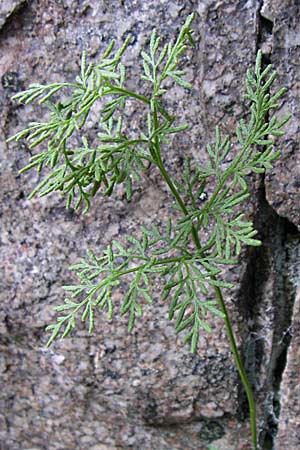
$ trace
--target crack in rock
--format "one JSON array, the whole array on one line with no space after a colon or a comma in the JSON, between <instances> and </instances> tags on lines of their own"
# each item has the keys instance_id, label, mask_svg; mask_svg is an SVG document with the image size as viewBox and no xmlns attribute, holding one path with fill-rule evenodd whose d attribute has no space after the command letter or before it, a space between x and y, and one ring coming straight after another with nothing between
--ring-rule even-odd
<instances>
[{"instance_id":1,"label":"crack in rock","mask_svg":"<svg viewBox=\"0 0 300 450\"><path fill-rule=\"evenodd\" d=\"M2 0L0 6L0 30L1 30L9 18L15 13L22 7L26 0Z\"/></svg>"},{"instance_id":2,"label":"crack in rock","mask_svg":"<svg viewBox=\"0 0 300 450\"><path fill-rule=\"evenodd\" d=\"M255 226L263 242L263 246L249 249L247 264L243 275L239 297L239 306L245 320L243 346L243 354L246 368L250 382L255 390L258 403L258 417L262 418L260 424L260 443L263 450L273 449L277 432L281 408L280 402L282 377L286 367L286 361L291 339L291 329L298 276L297 263L299 259L300 245L300 235L296 227L287 220L277 215L265 198L264 180L262 178L257 200ZM245 398L241 391L240 410L241 414L247 409Z\"/></svg>"}]
</instances>

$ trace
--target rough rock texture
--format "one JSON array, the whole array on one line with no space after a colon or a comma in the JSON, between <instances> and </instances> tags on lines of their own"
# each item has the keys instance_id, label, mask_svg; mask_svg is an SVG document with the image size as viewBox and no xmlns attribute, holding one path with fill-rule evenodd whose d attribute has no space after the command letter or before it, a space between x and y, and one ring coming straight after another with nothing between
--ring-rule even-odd
<instances>
[{"instance_id":1,"label":"rough rock texture","mask_svg":"<svg viewBox=\"0 0 300 450\"><path fill-rule=\"evenodd\" d=\"M0 29L1 31L2 26L7 22L8 18L20 8L25 1L26 0L2 0L0 7Z\"/></svg>"},{"instance_id":2,"label":"rough rock texture","mask_svg":"<svg viewBox=\"0 0 300 450\"><path fill-rule=\"evenodd\" d=\"M287 447L296 449L300 447L300 438L299 434L300 424L300 407L299 403L300 393L299 375L300 343L300 293L298 291L293 311L293 319L290 331L292 337L286 363L286 367L282 378L281 391L281 400L280 398L281 408L280 421L278 427L278 433L276 445L276 449L279 450L285 447L287 442L289 447Z\"/></svg>"},{"instance_id":3,"label":"rough rock texture","mask_svg":"<svg viewBox=\"0 0 300 450\"><path fill-rule=\"evenodd\" d=\"M279 82L289 87L289 91L286 96L286 100L282 109L282 114L291 113L292 117L286 134L280 143L283 149L283 157L278 161L274 172L268 176L266 186L268 200L280 215L286 218L299 227L300 227L300 215L299 211L300 199L300 166L299 143L300 128L299 121L300 81L299 71L300 51L300 4L296 1L285 1L280 3L280 7L274 7L273 20L274 24L273 31L273 42L272 61L278 70L280 75Z\"/></svg>"},{"instance_id":4,"label":"rough rock texture","mask_svg":"<svg viewBox=\"0 0 300 450\"><path fill-rule=\"evenodd\" d=\"M28 150L24 144L6 144L5 139L44 111L31 106L21 108L10 101L11 95L34 81L74 80L83 48L95 61L112 36L120 43L130 31L135 38L129 49L127 62L133 84L138 71L134 61L154 26L167 38L173 36L191 11L197 12L194 28L197 48L187 54L188 79L195 85L192 94L180 89L172 89L169 102L192 124L190 132L174 141L169 154L169 168L175 172L179 166L182 154L188 152L201 162L205 157L202 151L204 143L212 139L214 126L219 124L223 132L233 133L236 120L246 111L242 99L245 70L253 64L259 46L280 71L280 84L284 83L290 88L282 114L289 110L294 114L282 144L284 157L273 172L264 179L253 177L253 197L249 210L254 217L264 243L264 247L244 252L241 268L230 271L228 277L239 281L236 289L227 298L250 378L257 391L263 448L297 449L299 429L294 387L300 382L297 358L298 303L294 303L299 274L299 233L294 225L299 226L299 193L296 186L299 175L299 119L297 115L299 95L299 8L296 1L236 1L232 0L166 1L34 0L30 2L2 2L0 6L0 101L1 201L1 337L0 373L1 383L0 448L4 450L46 449L121 450L206 450L210 442L220 450L249 450L249 429L245 412L245 402L231 356L222 322L217 322L215 334L208 336L203 334L197 354L193 357L175 336L173 324L166 321L166 308L159 300L159 280L156 287L157 302L148 309L132 335L127 334L125 321L117 318L108 324L103 316L97 319L97 333L89 337L83 327L68 339L46 350L44 328L53 316L53 306L61 301L63 294L61 286L72 279L67 267L77 261L89 246L98 254L111 239L137 231L141 224L160 223L171 213L167 206L170 198L157 173L153 172L136 188L132 203L126 203L122 187L111 199L96 198L90 212L85 216L64 209L64 200L57 196L29 201L25 198L38 180L34 172L19 176L18 171L28 160ZM138 124L133 105L131 121ZM291 341L291 326L296 330Z\"/></svg>"}]
</instances>

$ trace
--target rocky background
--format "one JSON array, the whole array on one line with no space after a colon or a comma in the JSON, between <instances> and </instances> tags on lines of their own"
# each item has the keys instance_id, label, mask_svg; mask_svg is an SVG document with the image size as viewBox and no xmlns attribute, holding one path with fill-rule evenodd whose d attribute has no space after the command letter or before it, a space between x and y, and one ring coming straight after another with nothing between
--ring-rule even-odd
<instances>
[{"instance_id":1,"label":"rocky background","mask_svg":"<svg viewBox=\"0 0 300 450\"><path fill-rule=\"evenodd\" d=\"M252 197L247 210L254 219L264 246L245 250L239 268L229 271L228 276L237 282L235 291L226 293L226 302L232 314L239 343L251 382L256 389L261 444L263 449L283 450L300 448L300 324L299 320L300 206L299 100L300 96L300 8L298 0L192 0L186 1L97 0L1 0L0 5L0 85L1 215L1 321L0 325L1 347L0 361L1 385L0 450L206 450L211 445L220 450L249 450L249 429L244 397L233 362L222 322L218 322L212 335L202 335L197 355L191 355L174 333L173 324L166 320L166 307L159 301L159 279L157 283L157 302L148 310L131 335L127 334L125 321L116 318L110 323L100 316L97 321L97 332L90 337L84 327L46 350L44 328L54 317L53 306L60 303L64 294L61 286L73 280L67 267L81 258L89 247L99 254L111 239L136 231L141 224L160 223L171 213L167 206L170 197L155 170L136 187L132 202L126 202L122 187L110 198L97 197L90 212L84 216L71 210L66 211L64 200L58 195L28 201L27 196L38 181L34 172L19 176L19 171L28 161L29 153L25 143L6 143L6 139L30 121L41 117L43 110L34 106L19 107L10 97L33 82L73 80L78 70L81 52L86 49L91 60L97 60L104 47L113 36L120 44L130 32L134 37L126 58L132 84L138 76L137 57L155 26L167 40L175 35L191 11L197 13L194 24L196 49L187 53L186 62L189 80L195 85L191 93L179 88L171 91L170 102L176 113L189 121L192 130L176 139L168 153L168 167L175 174L179 170L182 155L188 153L200 162L204 158L203 145L213 138L214 127L218 124L224 132L233 133L236 122L246 111L243 98L245 70L253 66L257 49L263 49L265 61L273 63L280 73L278 84L289 87L280 114L292 113L285 137L279 142L283 155L273 171L265 176L252 178ZM138 120L132 105L132 121Z\"/></svg>"}]
</instances>

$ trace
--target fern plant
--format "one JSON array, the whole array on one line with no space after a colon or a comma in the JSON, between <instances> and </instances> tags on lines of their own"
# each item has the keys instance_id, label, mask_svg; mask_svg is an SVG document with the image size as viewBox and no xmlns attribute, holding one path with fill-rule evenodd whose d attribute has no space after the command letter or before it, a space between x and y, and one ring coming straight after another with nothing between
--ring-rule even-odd
<instances>
[{"instance_id":1,"label":"fern plant","mask_svg":"<svg viewBox=\"0 0 300 450\"><path fill-rule=\"evenodd\" d=\"M218 126L215 132L215 142L206 146L209 164L204 168L186 156L182 175L177 180L167 172L162 149L168 144L170 135L186 130L189 125L177 123L176 118L165 107L164 96L173 82L188 90L191 86L184 78L185 72L181 67L181 57L189 45L194 46L192 25L193 15L189 15L176 40L163 45L155 30L151 36L148 50L141 53L142 65L141 79L145 84L145 94L132 91L126 87L126 69L122 62L124 53L130 41L129 37L120 49L114 52L114 40L109 44L98 64L87 64L86 53L82 56L80 72L73 83L32 84L29 89L14 96L15 100L26 104L36 101L49 107L49 121L30 123L28 127L9 139L17 141L26 138L31 149L42 145L42 151L33 156L21 173L35 167L40 173L46 165L51 169L29 196L43 196L55 191L65 194L67 207L74 205L76 210L82 205L85 212L89 209L94 196L99 192L106 196L111 195L117 184L124 183L128 201L131 197L133 187L149 164L156 166L175 199L181 218L177 221L169 219L162 230L155 226L141 228L141 238L129 235L121 242L113 240L100 257L88 250L86 258L71 268L78 276L78 284L63 287L67 293L64 303L55 307L58 314L57 321L46 328L51 333L47 346L59 337L65 338L80 321L87 322L90 334L94 329L94 316L105 310L109 320L115 312L113 293L117 286L125 284L123 300L118 313L128 317L128 330L132 331L137 317L141 316L146 305L152 302L151 277L158 273L162 282L162 300L169 303L169 319L175 321L175 332L183 334L183 341L189 343L192 352L196 352L200 332L213 332L206 318L211 314L223 318L237 368L246 391L249 405L253 449L257 449L255 402L237 347L222 293L223 288L231 289L233 285L221 279L222 266L236 264L243 245L260 246L253 224L241 211L243 204L250 196L246 177L250 172L259 173L272 168L273 161L280 156L280 150L274 150L274 139L283 134L282 128L290 117L279 120L274 112L279 108L284 87L271 96L270 89L277 75L270 65L262 68L262 52L258 51L254 73L246 71L246 98L249 104L249 118L238 123L234 137L222 136ZM124 112L128 99L134 99L143 105L141 111L147 110L146 127L133 137L125 134L123 123ZM97 146L92 147L84 135L84 126L96 101L101 103L100 124ZM207 183L214 184L214 190L206 200L204 191ZM239 152L233 152L233 145L239 147ZM208 236L204 242L199 239L202 235ZM213 289L215 298L208 296ZM82 142L78 146L78 135ZM199 208L199 198L203 200Z\"/></svg>"}]
</instances>

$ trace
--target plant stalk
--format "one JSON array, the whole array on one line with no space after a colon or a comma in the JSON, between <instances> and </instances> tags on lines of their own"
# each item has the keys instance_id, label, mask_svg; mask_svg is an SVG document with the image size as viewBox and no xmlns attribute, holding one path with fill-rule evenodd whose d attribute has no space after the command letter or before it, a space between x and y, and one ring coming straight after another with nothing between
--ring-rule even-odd
<instances>
[{"instance_id":1,"label":"plant stalk","mask_svg":"<svg viewBox=\"0 0 300 450\"><path fill-rule=\"evenodd\" d=\"M143 102L143 103L150 104L150 100L146 97L142 95L136 93L128 89L115 86L111 86L111 87L107 93L108 95L119 94L134 98Z\"/></svg>"},{"instance_id":2,"label":"plant stalk","mask_svg":"<svg viewBox=\"0 0 300 450\"><path fill-rule=\"evenodd\" d=\"M225 304L223 296L220 288L214 285L214 288L218 301L220 308L224 315L226 329L234 359L237 368L246 393L248 402L250 418L250 422L252 442L253 450L258 450L257 443L257 436L256 413L256 407L254 398L253 393L246 374L237 346L232 328L227 310Z\"/></svg>"},{"instance_id":3,"label":"plant stalk","mask_svg":"<svg viewBox=\"0 0 300 450\"><path fill-rule=\"evenodd\" d=\"M252 389L249 383L236 343L228 312L226 307L221 289L215 285L214 287L215 293L221 310L224 315L224 319L227 333L229 340L230 346L238 372L246 393L249 408L251 435L253 450L258 450L257 443L256 407ZM178 191L169 176L165 168L161 157L160 144L158 137L156 137L155 142L156 157L157 159L156 163L161 173L163 178L168 186L182 211L184 215L188 215L187 209ZM192 232L192 236L200 255L205 256L204 252L203 252L196 228L193 225ZM154 106L153 116L155 129L158 127L157 109Z\"/></svg>"}]
</instances>

